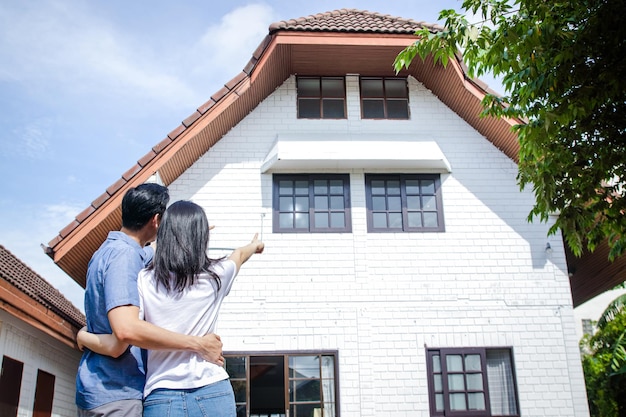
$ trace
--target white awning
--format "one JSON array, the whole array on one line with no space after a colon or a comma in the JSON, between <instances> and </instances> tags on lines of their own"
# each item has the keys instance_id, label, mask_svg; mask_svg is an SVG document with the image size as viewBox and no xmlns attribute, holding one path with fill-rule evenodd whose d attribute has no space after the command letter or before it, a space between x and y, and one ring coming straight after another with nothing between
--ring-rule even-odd
<instances>
[{"instance_id":1,"label":"white awning","mask_svg":"<svg viewBox=\"0 0 626 417\"><path fill-rule=\"evenodd\" d=\"M374 169L409 170L413 171L447 173L451 172L451 167L445 156L435 141L381 140L343 140L300 138L277 138L273 146L266 156L261 168L262 173L283 172L312 172L316 170Z\"/></svg>"}]
</instances>

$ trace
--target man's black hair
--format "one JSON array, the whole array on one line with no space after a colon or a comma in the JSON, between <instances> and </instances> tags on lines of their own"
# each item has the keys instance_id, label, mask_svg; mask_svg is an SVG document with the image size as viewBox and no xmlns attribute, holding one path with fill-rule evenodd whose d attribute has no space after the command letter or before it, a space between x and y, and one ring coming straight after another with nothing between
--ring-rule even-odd
<instances>
[{"instance_id":1,"label":"man's black hair","mask_svg":"<svg viewBox=\"0 0 626 417\"><path fill-rule=\"evenodd\" d=\"M124 228L135 231L140 229L144 226L157 214L163 215L166 209L167 204L169 201L169 196L168 189L161 185L153 183L145 183L127 191L122 201L122 224Z\"/></svg>"}]
</instances>

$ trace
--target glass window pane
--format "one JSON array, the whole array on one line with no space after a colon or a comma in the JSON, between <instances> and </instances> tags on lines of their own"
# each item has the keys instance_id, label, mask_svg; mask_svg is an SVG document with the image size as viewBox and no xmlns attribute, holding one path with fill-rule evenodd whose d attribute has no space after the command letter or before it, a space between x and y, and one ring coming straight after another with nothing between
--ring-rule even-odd
<instances>
[{"instance_id":1,"label":"glass window pane","mask_svg":"<svg viewBox=\"0 0 626 417\"><path fill-rule=\"evenodd\" d=\"M419 196L407 196L407 209L410 210L420 210L422 209L421 205L421 201Z\"/></svg>"},{"instance_id":2,"label":"glass window pane","mask_svg":"<svg viewBox=\"0 0 626 417\"><path fill-rule=\"evenodd\" d=\"M226 370L230 377L231 378L245 378L246 376L245 357L241 356L242 357L228 357L226 360Z\"/></svg>"},{"instance_id":3,"label":"glass window pane","mask_svg":"<svg viewBox=\"0 0 626 417\"><path fill-rule=\"evenodd\" d=\"M400 213L389 213L389 228L397 228L401 229L402 227L402 214Z\"/></svg>"},{"instance_id":4,"label":"glass window pane","mask_svg":"<svg viewBox=\"0 0 626 417\"><path fill-rule=\"evenodd\" d=\"M437 209L436 200L435 196L423 196L423 209L426 210L435 210Z\"/></svg>"},{"instance_id":5,"label":"glass window pane","mask_svg":"<svg viewBox=\"0 0 626 417\"><path fill-rule=\"evenodd\" d=\"M414 180L408 179L405 181L406 193L409 194L416 195L420 193L419 184L419 180Z\"/></svg>"},{"instance_id":6,"label":"glass window pane","mask_svg":"<svg viewBox=\"0 0 626 417\"><path fill-rule=\"evenodd\" d=\"M333 228L345 228L345 216L343 212L341 213L337 213L333 212L330 216L331 220L331 225L329 225Z\"/></svg>"},{"instance_id":7,"label":"glass window pane","mask_svg":"<svg viewBox=\"0 0 626 417\"><path fill-rule=\"evenodd\" d=\"M443 394L435 394L435 406L437 411L443 411L444 409L444 399Z\"/></svg>"},{"instance_id":8,"label":"glass window pane","mask_svg":"<svg viewBox=\"0 0 626 417\"><path fill-rule=\"evenodd\" d=\"M329 206L328 196L317 196L314 198L315 210L317 211L328 210Z\"/></svg>"},{"instance_id":9,"label":"glass window pane","mask_svg":"<svg viewBox=\"0 0 626 417\"><path fill-rule=\"evenodd\" d=\"M290 213L281 213L279 216L279 222L280 228L286 229L290 229L294 227L293 222L293 215Z\"/></svg>"},{"instance_id":10,"label":"glass window pane","mask_svg":"<svg viewBox=\"0 0 626 417\"><path fill-rule=\"evenodd\" d=\"M294 210L293 199L292 197L279 197L279 210L284 212L285 211L292 211Z\"/></svg>"},{"instance_id":11,"label":"glass window pane","mask_svg":"<svg viewBox=\"0 0 626 417\"><path fill-rule=\"evenodd\" d=\"M328 228L329 226L329 217L327 212L324 212L320 213L315 213L314 217L315 219L315 227L318 228Z\"/></svg>"},{"instance_id":12,"label":"glass window pane","mask_svg":"<svg viewBox=\"0 0 626 417\"><path fill-rule=\"evenodd\" d=\"M408 226L412 228L417 227L423 227L422 221L422 217L421 212L410 212L407 214L408 220Z\"/></svg>"},{"instance_id":13,"label":"glass window pane","mask_svg":"<svg viewBox=\"0 0 626 417\"><path fill-rule=\"evenodd\" d=\"M298 97L320 97L320 80L317 78L297 78L297 91Z\"/></svg>"},{"instance_id":14,"label":"glass window pane","mask_svg":"<svg viewBox=\"0 0 626 417\"><path fill-rule=\"evenodd\" d=\"M330 180L329 182L330 192L331 194L336 195L343 195L344 190L343 189L343 181L341 180Z\"/></svg>"},{"instance_id":15,"label":"glass window pane","mask_svg":"<svg viewBox=\"0 0 626 417\"><path fill-rule=\"evenodd\" d=\"M380 119L384 118L384 104L383 100L375 100L370 99L366 100L363 100L362 104L363 118L368 119Z\"/></svg>"},{"instance_id":16,"label":"glass window pane","mask_svg":"<svg viewBox=\"0 0 626 417\"><path fill-rule=\"evenodd\" d=\"M301 228L308 229L309 227L309 217L308 213L296 213L295 216L295 228Z\"/></svg>"},{"instance_id":17,"label":"glass window pane","mask_svg":"<svg viewBox=\"0 0 626 417\"><path fill-rule=\"evenodd\" d=\"M433 180L422 180L421 183L422 193L425 194L434 194L435 192L435 181Z\"/></svg>"},{"instance_id":18,"label":"glass window pane","mask_svg":"<svg viewBox=\"0 0 626 417\"><path fill-rule=\"evenodd\" d=\"M408 92L406 79L385 79L385 89L386 97L395 98L408 98Z\"/></svg>"},{"instance_id":19,"label":"glass window pane","mask_svg":"<svg viewBox=\"0 0 626 417\"><path fill-rule=\"evenodd\" d=\"M293 193L293 181L287 180L282 180L280 181L279 182L279 195L292 195Z\"/></svg>"},{"instance_id":20,"label":"glass window pane","mask_svg":"<svg viewBox=\"0 0 626 417\"><path fill-rule=\"evenodd\" d=\"M388 100L387 105L388 119L408 119L409 115L408 110L408 102L405 100Z\"/></svg>"},{"instance_id":21,"label":"glass window pane","mask_svg":"<svg viewBox=\"0 0 626 417\"><path fill-rule=\"evenodd\" d=\"M482 375L481 373L478 373L474 374L466 374L467 386L468 390L477 390L482 391L483 389L483 380Z\"/></svg>"},{"instance_id":22,"label":"glass window pane","mask_svg":"<svg viewBox=\"0 0 626 417\"><path fill-rule=\"evenodd\" d=\"M382 79L361 79L361 97L383 97L383 83Z\"/></svg>"},{"instance_id":23,"label":"glass window pane","mask_svg":"<svg viewBox=\"0 0 626 417\"><path fill-rule=\"evenodd\" d=\"M309 191L309 182L305 180L297 180L299 181L295 181L295 194L298 195L307 195L308 197Z\"/></svg>"},{"instance_id":24,"label":"glass window pane","mask_svg":"<svg viewBox=\"0 0 626 417\"><path fill-rule=\"evenodd\" d=\"M320 194L324 194L324 195L328 194L328 181L326 180L314 180L313 182L313 186L314 194L318 195Z\"/></svg>"},{"instance_id":25,"label":"glass window pane","mask_svg":"<svg viewBox=\"0 0 626 417\"><path fill-rule=\"evenodd\" d=\"M388 201L388 209L391 211L401 211L402 207L401 204L401 200L400 196L394 197L389 196Z\"/></svg>"},{"instance_id":26,"label":"glass window pane","mask_svg":"<svg viewBox=\"0 0 626 417\"><path fill-rule=\"evenodd\" d=\"M344 78L322 78L321 83L322 81L322 97L345 97Z\"/></svg>"},{"instance_id":27,"label":"glass window pane","mask_svg":"<svg viewBox=\"0 0 626 417\"><path fill-rule=\"evenodd\" d=\"M319 355L309 355L307 356L289 356L290 377L305 378L320 378L320 372Z\"/></svg>"},{"instance_id":28,"label":"glass window pane","mask_svg":"<svg viewBox=\"0 0 626 417\"><path fill-rule=\"evenodd\" d=\"M400 181L396 180L390 180L388 181L387 182L387 191L389 195L400 195Z\"/></svg>"},{"instance_id":29,"label":"glass window pane","mask_svg":"<svg viewBox=\"0 0 626 417\"><path fill-rule=\"evenodd\" d=\"M309 198L307 197L296 197L295 200L295 211L302 212L308 212L309 208Z\"/></svg>"},{"instance_id":30,"label":"glass window pane","mask_svg":"<svg viewBox=\"0 0 626 417\"><path fill-rule=\"evenodd\" d=\"M230 379L231 384L233 388L234 393L236 402L246 402L246 381L244 380L236 380Z\"/></svg>"},{"instance_id":31,"label":"glass window pane","mask_svg":"<svg viewBox=\"0 0 626 417\"><path fill-rule=\"evenodd\" d=\"M448 374L448 386L450 391L463 391L466 389L465 386L465 379L463 374Z\"/></svg>"},{"instance_id":32,"label":"glass window pane","mask_svg":"<svg viewBox=\"0 0 626 417\"><path fill-rule=\"evenodd\" d=\"M424 212L423 215L424 227L438 227L438 218L437 213L431 212Z\"/></svg>"},{"instance_id":33,"label":"glass window pane","mask_svg":"<svg viewBox=\"0 0 626 417\"><path fill-rule=\"evenodd\" d=\"M322 378L329 379L333 379L334 377L334 357L332 356L322 356L322 364L321 368Z\"/></svg>"},{"instance_id":34,"label":"glass window pane","mask_svg":"<svg viewBox=\"0 0 626 417\"><path fill-rule=\"evenodd\" d=\"M319 402L321 398L320 383L320 379L311 379L309 380L300 380L294 381L295 401L315 401Z\"/></svg>"},{"instance_id":35,"label":"glass window pane","mask_svg":"<svg viewBox=\"0 0 626 417\"><path fill-rule=\"evenodd\" d=\"M466 371L482 371L481 360L481 356L477 354L469 354L465 356L465 367Z\"/></svg>"},{"instance_id":36,"label":"glass window pane","mask_svg":"<svg viewBox=\"0 0 626 417\"><path fill-rule=\"evenodd\" d=\"M373 227L376 228L387 228L387 220L386 213L373 213L372 216Z\"/></svg>"},{"instance_id":37,"label":"glass window pane","mask_svg":"<svg viewBox=\"0 0 626 417\"><path fill-rule=\"evenodd\" d=\"M434 377L434 390L437 392L441 392L443 389L443 385L442 375L440 374L435 374Z\"/></svg>"},{"instance_id":38,"label":"glass window pane","mask_svg":"<svg viewBox=\"0 0 626 417\"><path fill-rule=\"evenodd\" d=\"M432 360L433 372L438 373L442 372L441 371L441 364L440 355L433 355Z\"/></svg>"},{"instance_id":39,"label":"glass window pane","mask_svg":"<svg viewBox=\"0 0 626 417\"><path fill-rule=\"evenodd\" d=\"M463 370L463 359L461 355L455 354L451 354L446 356L446 363L447 371L450 372L462 372Z\"/></svg>"},{"instance_id":40,"label":"glass window pane","mask_svg":"<svg viewBox=\"0 0 626 417\"><path fill-rule=\"evenodd\" d=\"M343 210L345 209L344 200L343 196L334 196L330 198L330 208L334 210Z\"/></svg>"},{"instance_id":41,"label":"glass window pane","mask_svg":"<svg viewBox=\"0 0 626 417\"><path fill-rule=\"evenodd\" d=\"M298 99L298 118L307 118L318 119L321 117L320 108L320 99Z\"/></svg>"},{"instance_id":42,"label":"glass window pane","mask_svg":"<svg viewBox=\"0 0 626 417\"><path fill-rule=\"evenodd\" d=\"M315 415L314 413L316 408L318 409L322 408L320 404L297 404L292 406L294 411L290 413L290 417L310 417ZM279 415L282 417L285 415ZM274 415L270 416L271 417Z\"/></svg>"},{"instance_id":43,"label":"glass window pane","mask_svg":"<svg viewBox=\"0 0 626 417\"><path fill-rule=\"evenodd\" d=\"M488 387L490 398L490 407L493 415L517 415L515 387L512 371L512 363L509 349L490 349L486 351L487 379Z\"/></svg>"},{"instance_id":44,"label":"glass window pane","mask_svg":"<svg viewBox=\"0 0 626 417\"><path fill-rule=\"evenodd\" d=\"M451 394L449 395L450 405L451 410L457 411L466 410L467 410L466 402L465 398L465 394L459 393L454 393L456 394Z\"/></svg>"},{"instance_id":45,"label":"glass window pane","mask_svg":"<svg viewBox=\"0 0 626 417\"><path fill-rule=\"evenodd\" d=\"M385 180L375 180L371 181L371 191L372 195L384 195L386 190L385 184Z\"/></svg>"},{"instance_id":46,"label":"glass window pane","mask_svg":"<svg viewBox=\"0 0 626 417\"><path fill-rule=\"evenodd\" d=\"M345 108L343 99L323 99L323 118L328 119L345 119Z\"/></svg>"},{"instance_id":47,"label":"glass window pane","mask_svg":"<svg viewBox=\"0 0 626 417\"><path fill-rule=\"evenodd\" d=\"M468 393L468 409L471 410L485 410L485 401L484 394L482 393Z\"/></svg>"},{"instance_id":48,"label":"glass window pane","mask_svg":"<svg viewBox=\"0 0 626 417\"><path fill-rule=\"evenodd\" d=\"M372 209L378 211L383 211L387 209L386 204L386 198L383 196L379 197L372 197Z\"/></svg>"}]
</instances>

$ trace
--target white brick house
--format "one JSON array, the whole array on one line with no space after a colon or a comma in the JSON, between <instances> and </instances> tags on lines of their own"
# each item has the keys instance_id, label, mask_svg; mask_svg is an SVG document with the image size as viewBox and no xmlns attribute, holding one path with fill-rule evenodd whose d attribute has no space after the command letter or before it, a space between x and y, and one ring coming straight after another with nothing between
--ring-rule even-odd
<instances>
[{"instance_id":1,"label":"white brick house","mask_svg":"<svg viewBox=\"0 0 626 417\"><path fill-rule=\"evenodd\" d=\"M410 42L418 22L352 10L343 10L272 25L268 37L254 54L250 65L157 145L50 243L50 256L80 284L89 251L77 243L102 240L110 225L119 223L119 203L127 188L156 177L169 187L173 201L183 199L202 204L214 225L210 246L228 249L247 242L257 231L267 246L263 255L255 256L242 270L222 310L219 326L241 416L335 417L386 416L585 416L589 415L576 334L566 252L561 239L546 236L550 225L525 221L534 201L530 190L520 192L516 182L515 141L510 139L510 121L479 119L477 111L485 86L467 78L458 62L446 69L417 61L410 70L396 75L390 66L396 53Z\"/></svg>"}]
</instances>

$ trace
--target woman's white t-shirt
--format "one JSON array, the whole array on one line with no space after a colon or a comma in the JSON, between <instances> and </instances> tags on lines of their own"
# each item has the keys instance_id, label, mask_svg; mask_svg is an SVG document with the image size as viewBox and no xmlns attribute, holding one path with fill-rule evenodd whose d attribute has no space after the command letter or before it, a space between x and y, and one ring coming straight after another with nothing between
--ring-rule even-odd
<instances>
[{"instance_id":1,"label":"woman's white t-shirt","mask_svg":"<svg viewBox=\"0 0 626 417\"><path fill-rule=\"evenodd\" d=\"M215 325L221 304L225 296L229 293L237 273L236 264L231 260L226 259L214 265L213 269L221 278L221 289L216 292L216 284L209 274L201 274L195 285L182 292L169 292L161 285L157 288L153 270L141 270L138 277L138 287L140 298L140 315L144 320L171 331L183 334L199 336L215 332ZM224 368L205 360L195 352L183 351L148 350L146 381L144 389L144 398L152 391L159 388L178 389L197 388L229 378Z\"/></svg>"}]
</instances>

